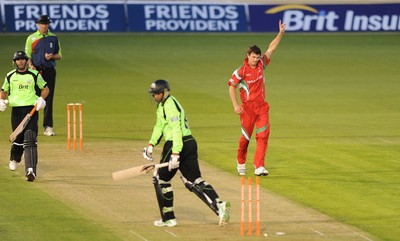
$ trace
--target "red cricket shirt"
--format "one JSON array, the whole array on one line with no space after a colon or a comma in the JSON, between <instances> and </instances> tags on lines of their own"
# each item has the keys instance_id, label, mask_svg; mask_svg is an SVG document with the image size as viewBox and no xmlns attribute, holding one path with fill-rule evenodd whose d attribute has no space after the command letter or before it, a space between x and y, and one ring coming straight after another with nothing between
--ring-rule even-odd
<instances>
[{"instance_id":1,"label":"red cricket shirt","mask_svg":"<svg viewBox=\"0 0 400 241\"><path fill-rule=\"evenodd\" d=\"M269 63L271 59L264 54L262 58L261 57L255 68L251 68L246 57L243 64L243 65L234 71L231 78L228 83L231 86L240 88L240 96L242 103L249 102L265 102L265 98L266 94L264 89L265 79L264 75L264 71L266 67Z\"/></svg>"}]
</instances>

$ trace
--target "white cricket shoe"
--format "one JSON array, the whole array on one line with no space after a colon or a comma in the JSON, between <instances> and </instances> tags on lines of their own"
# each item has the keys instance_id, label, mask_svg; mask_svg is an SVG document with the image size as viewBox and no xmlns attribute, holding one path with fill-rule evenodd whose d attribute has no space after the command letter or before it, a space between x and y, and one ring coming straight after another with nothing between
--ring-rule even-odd
<instances>
[{"instance_id":1,"label":"white cricket shoe","mask_svg":"<svg viewBox=\"0 0 400 241\"><path fill-rule=\"evenodd\" d=\"M174 219L166 220L165 223L162 219L160 220L154 221L154 225L159 227L163 227L165 226L169 227L173 227L177 226L177 222L176 219Z\"/></svg>"},{"instance_id":2,"label":"white cricket shoe","mask_svg":"<svg viewBox=\"0 0 400 241\"><path fill-rule=\"evenodd\" d=\"M16 160L11 160L9 163L9 168L11 171L15 171L16 170L18 166L18 162L14 161Z\"/></svg>"},{"instance_id":3,"label":"white cricket shoe","mask_svg":"<svg viewBox=\"0 0 400 241\"><path fill-rule=\"evenodd\" d=\"M28 168L28 170L26 174L27 180L29 182L33 182L35 180L36 176L33 170L33 168Z\"/></svg>"},{"instance_id":4,"label":"white cricket shoe","mask_svg":"<svg viewBox=\"0 0 400 241\"><path fill-rule=\"evenodd\" d=\"M47 136L54 136L55 134L55 133L52 127L46 127L44 131L44 135Z\"/></svg>"},{"instance_id":5,"label":"white cricket shoe","mask_svg":"<svg viewBox=\"0 0 400 241\"><path fill-rule=\"evenodd\" d=\"M268 170L265 169L265 167L261 166L259 168L255 169L254 175L261 176L267 176L269 174Z\"/></svg>"},{"instance_id":6,"label":"white cricket shoe","mask_svg":"<svg viewBox=\"0 0 400 241\"><path fill-rule=\"evenodd\" d=\"M219 220L219 226L223 227L224 226L228 224L230 219L230 202L226 201L222 201L217 203L218 208Z\"/></svg>"},{"instance_id":7,"label":"white cricket shoe","mask_svg":"<svg viewBox=\"0 0 400 241\"><path fill-rule=\"evenodd\" d=\"M246 168L245 164L237 164L237 170L239 174L239 175L244 176L246 173Z\"/></svg>"}]
</instances>

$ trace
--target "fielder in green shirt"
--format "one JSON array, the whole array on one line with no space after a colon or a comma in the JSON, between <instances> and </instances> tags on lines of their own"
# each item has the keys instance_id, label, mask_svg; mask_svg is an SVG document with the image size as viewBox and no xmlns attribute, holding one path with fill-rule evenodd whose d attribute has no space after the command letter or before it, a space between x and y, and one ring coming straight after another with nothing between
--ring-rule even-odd
<instances>
[{"instance_id":1,"label":"fielder in green shirt","mask_svg":"<svg viewBox=\"0 0 400 241\"><path fill-rule=\"evenodd\" d=\"M146 160L153 161L153 147L160 143L163 136L165 141L162 153L160 163L169 162L168 168L161 168L154 171L153 181L161 215L161 219L154 222L154 226L163 226L172 227L177 225L173 205L173 190L171 184L171 180L180 169L181 174L181 178L186 188L193 192L204 202L219 216L219 226L225 226L229 221L230 202L220 200L218 195L212 186L203 179L202 179L198 161L197 143L190 130L184 109L174 96L169 94L170 89L168 81L162 80L156 80L151 86L149 90L157 104L157 120L152 133L148 146L144 148L143 155Z\"/></svg>"}]
</instances>

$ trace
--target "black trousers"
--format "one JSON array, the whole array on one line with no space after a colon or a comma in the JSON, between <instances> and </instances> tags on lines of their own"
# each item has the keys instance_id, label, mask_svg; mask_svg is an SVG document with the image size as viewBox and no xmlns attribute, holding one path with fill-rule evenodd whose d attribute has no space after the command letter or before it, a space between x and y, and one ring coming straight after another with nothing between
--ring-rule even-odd
<instances>
[{"instance_id":1,"label":"black trousers","mask_svg":"<svg viewBox=\"0 0 400 241\"><path fill-rule=\"evenodd\" d=\"M22 107L13 107L12 109L11 120L12 130L14 131L20 123L31 110L32 110L33 106L26 106ZM24 136L24 132L29 129L34 131L37 132L38 130L38 120L39 116L37 111L36 111L31 118L24 130L20 135L18 135L15 141L17 143L23 143Z\"/></svg>"},{"instance_id":2,"label":"black trousers","mask_svg":"<svg viewBox=\"0 0 400 241\"><path fill-rule=\"evenodd\" d=\"M180 154L180 162L179 169L182 174L185 178L191 182L194 182L197 178L201 177L201 174L198 161L197 144L196 140L191 136L187 136L183 138L183 148ZM178 169L175 169L170 172L169 173L168 168L160 168L158 171L159 179L166 181L170 181L175 175ZM161 159L160 163L168 162L172 153L172 141L167 141L164 145Z\"/></svg>"},{"instance_id":3,"label":"black trousers","mask_svg":"<svg viewBox=\"0 0 400 241\"><path fill-rule=\"evenodd\" d=\"M28 123L23 132L18 135L13 143L11 147L10 156L10 160L14 160L18 162L20 162L23 154L24 135L27 130L33 130L37 135L38 127L38 112L35 112ZM21 122L30 111L32 110L33 106L26 106L22 107L14 107L12 108L11 119L12 130L14 131Z\"/></svg>"},{"instance_id":4,"label":"black trousers","mask_svg":"<svg viewBox=\"0 0 400 241\"><path fill-rule=\"evenodd\" d=\"M43 127L53 127L53 102L55 90L56 80L56 72L55 68L46 68L44 69L38 68L36 69L40 71L43 78L47 83L48 89L49 87L50 92L47 98L46 99L46 106L44 109Z\"/></svg>"},{"instance_id":5,"label":"black trousers","mask_svg":"<svg viewBox=\"0 0 400 241\"><path fill-rule=\"evenodd\" d=\"M183 138L183 148L180 154L180 162L179 169L182 175L189 181L191 182L191 187L185 186L192 192L193 192L203 201L216 213L218 209L217 204L217 200L219 197L213 187L202 179L198 161L197 144L196 140L191 136L187 136ZM168 189L172 185L169 183L162 183L159 187L155 186L159 206L162 220L164 221L174 219L175 215L173 209L173 204L174 198L172 190L165 193L163 193L162 189ZM159 179L165 182L169 182L174 177L178 170L178 169L174 169L169 172L167 167L158 169ZM161 163L168 162L172 152L172 141L167 141L164 146L162 154ZM197 184L195 180L199 178L203 181L198 180Z\"/></svg>"}]
</instances>

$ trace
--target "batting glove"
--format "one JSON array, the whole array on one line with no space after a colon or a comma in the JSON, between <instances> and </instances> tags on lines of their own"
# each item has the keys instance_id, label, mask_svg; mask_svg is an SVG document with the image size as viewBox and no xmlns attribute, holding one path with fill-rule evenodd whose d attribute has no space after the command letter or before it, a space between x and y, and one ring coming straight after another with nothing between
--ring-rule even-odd
<instances>
[{"instance_id":1,"label":"batting glove","mask_svg":"<svg viewBox=\"0 0 400 241\"><path fill-rule=\"evenodd\" d=\"M38 111L45 108L46 105L46 101L41 97L39 97L36 101L36 111Z\"/></svg>"},{"instance_id":2,"label":"batting glove","mask_svg":"<svg viewBox=\"0 0 400 241\"><path fill-rule=\"evenodd\" d=\"M149 161L153 161L152 152L153 154L153 145L149 144L148 146L144 148L143 153L144 160L145 159Z\"/></svg>"},{"instance_id":3,"label":"batting glove","mask_svg":"<svg viewBox=\"0 0 400 241\"><path fill-rule=\"evenodd\" d=\"M6 110L8 101L3 99L0 99L0 111L2 111L2 112Z\"/></svg>"},{"instance_id":4,"label":"batting glove","mask_svg":"<svg viewBox=\"0 0 400 241\"><path fill-rule=\"evenodd\" d=\"M169 163L168 170L171 171L171 170L179 168L180 160L179 162L180 157L179 154L172 154L170 158Z\"/></svg>"}]
</instances>

